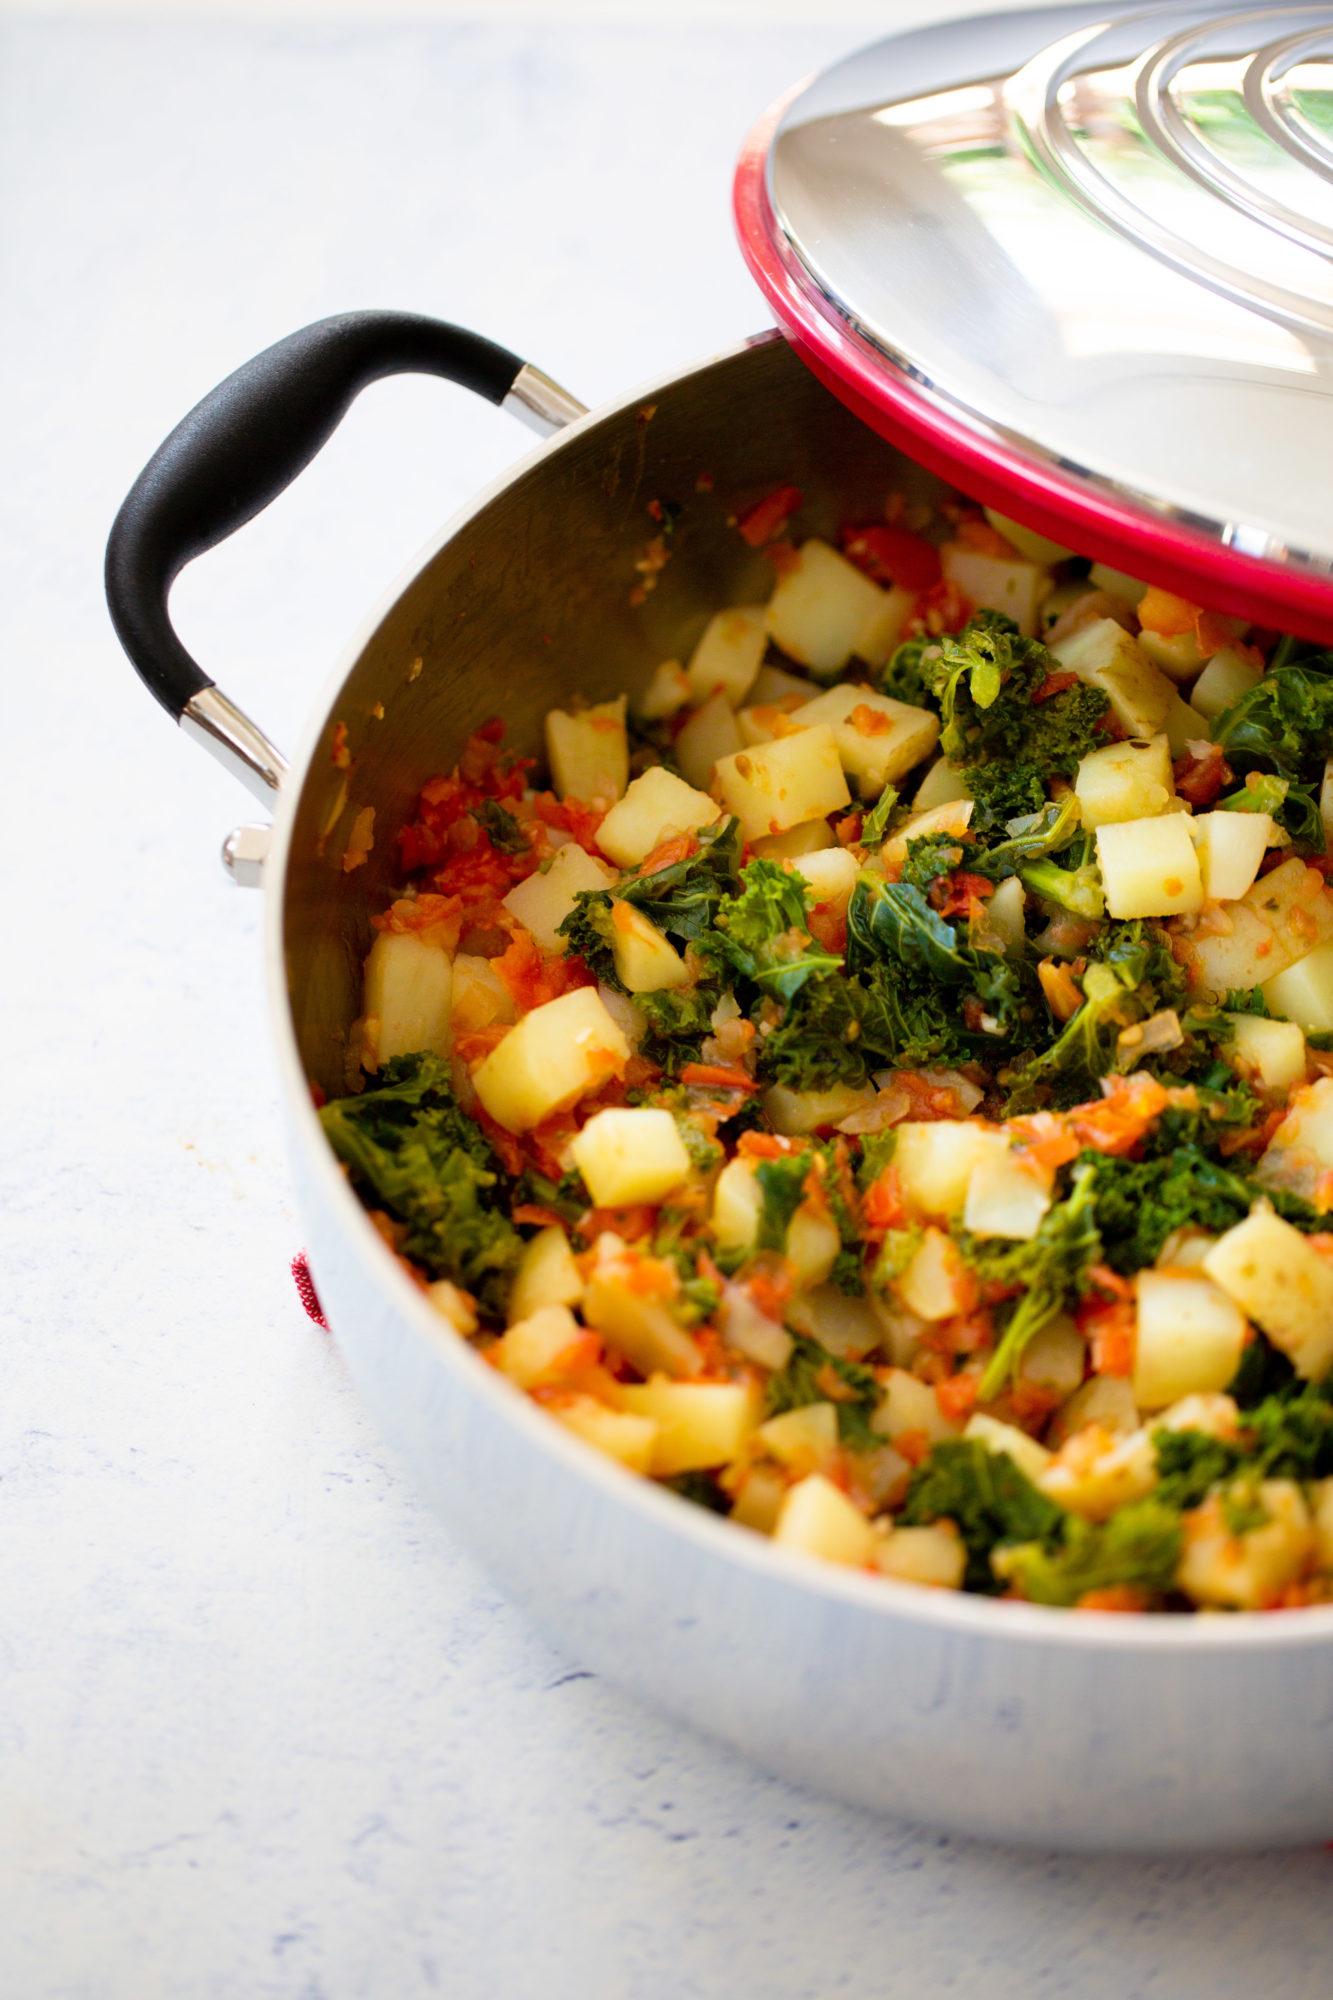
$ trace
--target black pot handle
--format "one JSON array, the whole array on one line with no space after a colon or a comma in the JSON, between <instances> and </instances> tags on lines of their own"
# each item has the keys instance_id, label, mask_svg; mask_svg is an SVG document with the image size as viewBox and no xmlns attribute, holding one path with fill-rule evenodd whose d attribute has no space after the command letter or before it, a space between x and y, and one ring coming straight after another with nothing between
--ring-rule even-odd
<instances>
[{"instance_id":1,"label":"black pot handle","mask_svg":"<svg viewBox=\"0 0 1333 2000\"><path fill-rule=\"evenodd\" d=\"M357 394L372 382L406 371L440 375L516 412L545 436L582 413L584 407L521 358L472 332L422 315L366 310L327 318L295 332L244 364L199 403L162 444L137 479L117 515L107 546L105 577L109 609L118 638L146 685L163 706L261 794L277 783L285 766L271 744L218 691L175 634L167 607L171 586L184 566L253 518L294 480L333 432Z\"/></svg>"}]
</instances>

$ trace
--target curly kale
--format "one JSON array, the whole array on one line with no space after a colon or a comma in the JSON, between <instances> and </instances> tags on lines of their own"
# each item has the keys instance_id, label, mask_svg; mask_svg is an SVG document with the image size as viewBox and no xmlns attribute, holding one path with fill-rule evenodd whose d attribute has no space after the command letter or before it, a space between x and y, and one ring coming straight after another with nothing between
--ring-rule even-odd
<instances>
[{"instance_id":1,"label":"curly kale","mask_svg":"<svg viewBox=\"0 0 1333 2000\"><path fill-rule=\"evenodd\" d=\"M789 1002L809 979L841 971L842 960L814 943L808 934L807 882L775 861L754 858L744 867L740 892L720 900L715 919L717 952L739 976L777 999Z\"/></svg>"},{"instance_id":2,"label":"curly kale","mask_svg":"<svg viewBox=\"0 0 1333 2000\"><path fill-rule=\"evenodd\" d=\"M953 1439L939 1442L913 1472L901 1518L903 1525L924 1525L950 1519L957 1527L967 1550L966 1589L994 1595L1000 1586L990 1560L994 1551L1005 1544L1047 1543L1055 1538L1065 1517L1064 1510L1039 1492L1007 1454L990 1452L978 1439Z\"/></svg>"},{"instance_id":3,"label":"curly kale","mask_svg":"<svg viewBox=\"0 0 1333 2000\"><path fill-rule=\"evenodd\" d=\"M882 1052L888 1060L923 1061L964 1049L985 1056L1000 1042L1017 1037L1036 1013L1024 973L997 953L963 944L957 930L932 908L920 889L907 882L891 883L863 874L854 887L848 908L848 971L889 974L879 1027L889 1044ZM918 1009L927 1001L932 1019L926 1037ZM872 1023L863 1020L861 1033L869 1035ZM894 1015L904 1016L901 1029L895 1024Z\"/></svg>"},{"instance_id":4,"label":"curly kale","mask_svg":"<svg viewBox=\"0 0 1333 2000\"><path fill-rule=\"evenodd\" d=\"M1059 1536L1046 1544L1035 1542L1006 1549L998 1566L1029 1602L1070 1607L1091 1592L1129 1586L1154 1598L1171 1591L1184 1545L1179 1515L1154 1496L1122 1507L1105 1522L1094 1523L1071 1514L1064 1519Z\"/></svg>"},{"instance_id":5,"label":"curly kale","mask_svg":"<svg viewBox=\"0 0 1333 2000\"><path fill-rule=\"evenodd\" d=\"M739 870L741 847L739 822L733 817L700 829L695 836L697 850L688 857L645 875L630 872L611 889L580 892L571 911L559 928L567 956L582 956L596 977L623 991L615 972L611 946L611 903L618 900L632 904L678 944L700 944L709 940L718 909L734 885Z\"/></svg>"},{"instance_id":6,"label":"curly kale","mask_svg":"<svg viewBox=\"0 0 1333 2000\"><path fill-rule=\"evenodd\" d=\"M835 1355L810 1336L793 1332L793 1350L785 1367L771 1376L767 1385L765 1415L771 1417L817 1402L832 1401L836 1405L841 1442L852 1450L867 1451L880 1448L886 1440L872 1429L870 1420L879 1402L880 1389L872 1369Z\"/></svg>"},{"instance_id":7,"label":"curly kale","mask_svg":"<svg viewBox=\"0 0 1333 2000\"><path fill-rule=\"evenodd\" d=\"M932 687L944 717L940 748L961 771L978 808L976 829L983 833L1018 816L1041 811L1046 803L1051 779L1072 778L1082 757L1101 742L1110 704L1102 691L1080 684L1035 700L1045 684L1062 670L1042 642L1021 638L1012 622L997 612L981 611L955 638L944 640L930 667Z\"/></svg>"},{"instance_id":8,"label":"curly kale","mask_svg":"<svg viewBox=\"0 0 1333 2000\"><path fill-rule=\"evenodd\" d=\"M1271 667L1260 681L1213 721L1212 740L1223 748L1228 762L1239 772L1268 770L1295 783L1314 783L1322 773L1328 740L1333 728L1333 653L1321 653L1296 664Z\"/></svg>"},{"instance_id":9,"label":"curly kale","mask_svg":"<svg viewBox=\"0 0 1333 2000\"><path fill-rule=\"evenodd\" d=\"M1198 1506L1213 1491L1242 1475L1252 1485L1267 1478L1318 1479L1333 1473L1333 1405L1323 1387L1293 1382L1243 1414L1243 1428L1235 1440L1220 1439L1198 1430L1157 1428L1152 1433L1159 1476L1153 1497L1181 1511Z\"/></svg>"},{"instance_id":10,"label":"curly kale","mask_svg":"<svg viewBox=\"0 0 1333 2000\"><path fill-rule=\"evenodd\" d=\"M1181 970L1172 957L1166 935L1155 926L1138 920L1107 926L1091 947L1096 955L1083 977L1083 1003L1047 1047L1009 1076L1008 1115L1030 1112L1047 1102L1063 1108L1095 1096L1101 1079L1118 1067L1120 1031L1166 1005L1178 1004L1188 992Z\"/></svg>"},{"instance_id":11,"label":"curly kale","mask_svg":"<svg viewBox=\"0 0 1333 2000\"><path fill-rule=\"evenodd\" d=\"M506 854L525 854L528 850L528 840L515 816L495 799L483 798L472 809L472 815L483 828L495 849Z\"/></svg>"},{"instance_id":12,"label":"curly kale","mask_svg":"<svg viewBox=\"0 0 1333 2000\"><path fill-rule=\"evenodd\" d=\"M993 1399L1017 1369L1027 1345L1046 1325L1081 1296L1089 1268L1101 1258L1102 1246L1096 1218L1096 1175L1090 1166L1080 1161L1073 1170L1069 1194L1047 1210L1033 1239L1011 1243L1000 1239L964 1238L962 1246L964 1256L984 1282L1017 1294L996 1312L997 1343L981 1382L982 1401Z\"/></svg>"},{"instance_id":13,"label":"curly kale","mask_svg":"<svg viewBox=\"0 0 1333 2000\"><path fill-rule=\"evenodd\" d=\"M921 636L906 640L898 646L876 677L877 690L884 695L910 705L920 707L930 706L934 693L934 670L940 647L939 640Z\"/></svg>"},{"instance_id":14,"label":"curly kale","mask_svg":"<svg viewBox=\"0 0 1333 2000\"><path fill-rule=\"evenodd\" d=\"M801 1152L758 1161L755 1176L763 1199L754 1243L757 1250L785 1251L790 1223L804 1197L804 1186L810 1170L808 1154Z\"/></svg>"},{"instance_id":15,"label":"curly kale","mask_svg":"<svg viewBox=\"0 0 1333 2000\"><path fill-rule=\"evenodd\" d=\"M430 1053L397 1058L383 1065L381 1087L324 1105L319 1115L327 1138L364 1194L406 1228L401 1251L436 1278L447 1278L473 1293L486 1314L500 1314L523 1242L499 1205L502 1198L500 1165L479 1126L460 1109L451 1088L448 1062Z\"/></svg>"}]
</instances>

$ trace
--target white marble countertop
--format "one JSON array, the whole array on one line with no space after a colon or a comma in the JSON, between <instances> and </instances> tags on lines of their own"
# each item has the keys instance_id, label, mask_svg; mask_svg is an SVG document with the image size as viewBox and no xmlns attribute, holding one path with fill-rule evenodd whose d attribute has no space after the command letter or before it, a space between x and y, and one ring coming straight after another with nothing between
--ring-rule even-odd
<instances>
[{"instance_id":1,"label":"white marble countertop","mask_svg":"<svg viewBox=\"0 0 1333 2000\"><path fill-rule=\"evenodd\" d=\"M396 304L475 324L596 400L756 329L765 318L731 242L727 183L740 135L771 95L869 32L809 11L761 25L617 23L22 20L0 22L0 232L5 450L3 566L7 970L0 1270L0 2000L418 2000L694 2000L829 2000L838 1995L1300 2000L1327 1992L1333 1855L1129 1862L1000 1852L913 1831L798 1795L644 1711L549 1647L424 1512L360 1410L336 1354L300 1311L287 1268L300 1243L279 1147L253 899L222 879L216 844L248 804L151 706L118 652L100 600L100 549L119 498L154 445L194 400L241 359L302 322L350 305ZM409 552L524 442L498 415L439 385L407 380L375 389L292 494L183 580L175 602L186 643L281 743L292 739L350 628Z\"/></svg>"}]
</instances>

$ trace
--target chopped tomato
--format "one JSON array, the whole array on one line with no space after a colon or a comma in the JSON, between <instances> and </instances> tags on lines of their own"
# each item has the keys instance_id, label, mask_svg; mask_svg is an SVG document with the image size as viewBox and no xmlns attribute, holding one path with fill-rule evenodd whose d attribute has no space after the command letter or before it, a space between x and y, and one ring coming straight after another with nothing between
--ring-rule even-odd
<instances>
[{"instance_id":1,"label":"chopped tomato","mask_svg":"<svg viewBox=\"0 0 1333 2000\"><path fill-rule=\"evenodd\" d=\"M451 952L457 949L462 908L462 898L425 894L418 897L400 899L390 906L389 910L371 918L372 926L380 932L417 934L425 942L439 945Z\"/></svg>"},{"instance_id":2,"label":"chopped tomato","mask_svg":"<svg viewBox=\"0 0 1333 2000\"><path fill-rule=\"evenodd\" d=\"M931 1439L924 1429L910 1429L899 1432L892 1440L893 1448L913 1466L919 1465L929 1453L931 1446Z\"/></svg>"},{"instance_id":3,"label":"chopped tomato","mask_svg":"<svg viewBox=\"0 0 1333 2000\"><path fill-rule=\"evenodd\" d=\"M746 1288L755 1306L767 1317L781 1324L794 1287L793 1275L785 1259L776 1258L768 1265L758 1265L747 1277Z\"/></svg>"},{"instance_id":4,"label":"chopped tomato","mask_svg":"<svg viewBox=\"0 0 1333 2000\"><path fill-rule=\"evenodd\" d=\"M785 527L790 516L799 510L803 502L803 495L800 489L790 484L776 489L749 509L738 521L737 525L743 538L751 547L758 548L777 538Z\"/></svg>"},{"instance_id":5,"label":"chopped tomato","mask_svg":"<svg viewBox=\"0 0 1333 2000\"><path fill-rule=\"evenodd\" d=\"M827 951L840 956L845 952L847 939L846 905L839 911L826 902L815 906L808 916L809 934Z\"/></svg>"},{"instance_id":6,"label":"chopped tomato","mask_svg":"<svg viewBox=\"0 0 1333 2000\"><path fill-rule=\"evenodd\" d=\"M1177 793L1198 808L1212 805L1233 775L1220 745L1210 744L1200 753L1190 748L1174 765L1174 779Z\"/></svg>"},{"instance_id":7,"label":"chopped tomato","mask_svg":"<svg viewBox=\"0 0 1333 2000\"><path fill-rule=\"evenodd\" d=\"M1133 1584L1123 1583L1094 1589L1084 1593L1076 1600L1073 1608L1078 1611L1120 1613L1144 1613L1148 1608L1148 1599L1143 1590Z\"/></svg>"},{"instance_id":8,"label":"chopped tomato","mask_svg":"<svg viewBox=\"0 0 1333 2000\"><path fill-rule=\"evenodd\" d=\"M1125 1078L1114 1078L1103 1100L1074 1107L1067 1115L1070 1130L1087 1146L1110 1155L1125 1155L1140 1143L1168 1103L1167 1090L1155 1079L1141 1073Z\"/></svg>"},{"instance_id":9,"label":"chopped tomato","mask_svg":"<svg viewBox=\"0 0 1333 2000\"><path fill-rule=\"evenodd\" d=\"M1140 627L1163 637L1176 636L1193 631L1201 607L1153 585L1146 591L1137 608Z\"/></svg>"},{"instance_id":10,"label":"chopped tomato","mask_svg":"<svg viewBox=\"0 0 1333 2000\"><path fill-rule=\"evenodd\" d=\"M699 842L694 834L683 834L674 837L661 845L646 857L636 872L641 877L651 875L692 857L698 850Z\"/></svg>"},{"instance_id":11,"label":"chopped tomato","mask_svg":"<svg viewBox=\"0 0 1333 2000\"><path fill-rule=\"evenodd\" d=\"M1039 981L1046 1001L1056 1019L1062 1022L1068 1022L1082 1005L1083 996L1067 964L1047 958L1040 961L1037 968Z\"/></svg>"},{"instance_id":12,"label":"chopped tomato","mask_svg":"<svg viewBox=\"0 0 1333 2000\"><path fill-rule=\"evenodd\" d=\"M688 1087L710 1088L749 1093L756 1092L762 1087L743 1070L720 1064L691 1063L684 1065L680 1073L681 1082Z\"/></svg>"},{"instance_id":13,"label":"chopped tomato","mask_svg":"<svg viewBox=\"0 0 1333 2000\"><path fill-rule=\"evenodd\" d=\"M929 903L945 917L972 916L978 913L982 904L994 894L995 886L989 879L961 870L956 870L935 879L928 893Z\"/></svg>"},{"instance_id":14,"label":"chopped tomato","mask_svg":"<svg viewBox=\"0 0 1333 2000\"><path fill-rule=\"evenodd\" d=\"M768 543L763 550L763 555L771 564L780 577L788 573L797 566L799 560L798 551L790 541L780 540Z\"/></svg>"},{"instance_id":15,"label":"chopped tomato","mask_svg":"<svg viewBox=\"0 0 1333 2000\"><path fill-rule=\"evenodd\" d=\"M935 1389L936 1399L942 1415L951 1422L963 1422L970 1415L977 1400L979 1377L966 1373L959 1373L938 1383Z\"/></svg>"},{"instance_id":16,"label":"chopped tomato","mask_svg":"<svg viewBox=\"0 0 1333 2000\"><path fill-rule=\"evenodd\" d=\"M1079 1327L1089 1342L1093 1373L1118 1377L1129 1377L1133 1372L1135 1353L1136 1317L1133 1305L1129 1300L1120 1300L1096 1311L1082 1311L1078 1316Z\"/></svg>"},{"instance_id":17,"label":"chopped tomato","mask_svg":"<svg viewBox=\"0 0 1333 2000\"><path fill-rule=\"evenodd\" d=\"M867 1228L881 1232L900 1227L905 1220L906 1214L900 1176L891 1164L873 1182L864 1199L863 1213Z\"/></svg>"},{"instance_id":18,"label":"chopped tomato","mask_svg":"<svg viewBox=\"0 0 1333 2000\"><path fill-rule=\"evenodd\" d=\"M579 987L595 983L581 959L560 957L543 953L530 933L519 929L513 933L507 949L491 963L519 1010L525 1013Z\"/></svg>"},{"instance_id":19,"label":"chopped tomato","mask_svg":"<svg viewBox=\"0 0 1333 2000\"><path fill-rule=\"evenodd\" d=\"M741 1134L737 1143L737 1153L741 1158L768 1159L783 1157L793 1150L791 1141L779 1135L758 1131L748 1131Z\"/></svg>"},{"instance_id":20,"label":"chopped tomato","mask_svg":"<svg viewBox=\"0 0 1333 2000\"><path fill-rule=\"evenodd\" d=\"M563 1226L562 1218L545 1205L533 1203L519 1203L512 1211L512 1219L515 1224L543 1228L551 1226Z\"/></svg>"},{"instance_id":21,"label":"chopped tomato","mask_svg":"<svg viewBox=\"0 0 1333 2000\"><path fill-rule=\"evenodd\" d=\"M1071 672L1055 672L1048 675L1033 693L1031 699L1034 706L1079 684L1079 677Z\"/></svg>"},{"instance_id":22,"label":"chopped tomato","mask_svg":"<svg viewBox=\"0 0 1333 2000\"><path fill-rule=\"evenodd\" d=\"M945 578L919 593L904 630L904 637L920 636L937 637L960 630L972 616L975 606L955 584Z\"/></svg>"},{"instance_id":23,"label":"chopped tomato","mask_svg":"<svg viewBox=\"0 0 1333 2000\"><path fill-rule=\"evenodd\" d=\"M896 586L918 593L929 590L940 581L941 569L938 549L931 543L899 526L874 524L864 527L844 527L839 534L843 552L856 566L882 586Z\"/></svg>"}]
</instances>

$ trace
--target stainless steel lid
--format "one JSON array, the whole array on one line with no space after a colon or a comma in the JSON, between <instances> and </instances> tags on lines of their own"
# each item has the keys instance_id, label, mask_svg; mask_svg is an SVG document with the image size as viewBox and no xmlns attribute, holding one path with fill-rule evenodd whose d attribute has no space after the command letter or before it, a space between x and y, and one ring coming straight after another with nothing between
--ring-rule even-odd
<instances>
[{"instance_id":1,"label":"stainless steel lid","mask_svg":"<svg viewBox=\"0 0 1333 2000\"><path fill-rule=\"evenodd\" d=\"M1219 16L1215 6L1167 4L1116 16L1089 5L984 17L894 38L859 54L792 94L753 133L736 180L743 248L785 327L817 372L868 419L982 498L1083 549L1270 623L1333 639L1333 6L1265 6Z\"/></svg>"}]
</instances>

